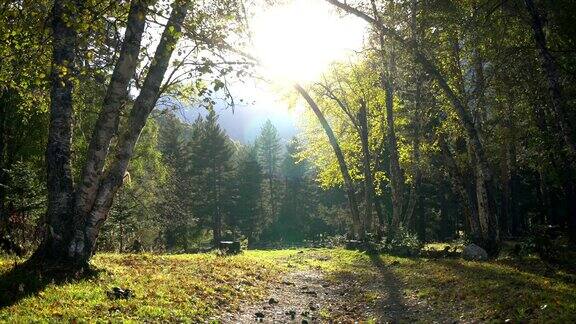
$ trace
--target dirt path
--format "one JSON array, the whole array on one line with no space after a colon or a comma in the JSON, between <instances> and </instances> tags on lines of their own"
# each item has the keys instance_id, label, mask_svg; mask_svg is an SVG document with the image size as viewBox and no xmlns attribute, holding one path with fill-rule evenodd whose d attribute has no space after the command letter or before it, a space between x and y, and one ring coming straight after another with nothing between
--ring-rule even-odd
<instances>
[{"instance_id":1,"label":"dirt path","mask_svg":"<svg viewBox=\"0 0 576 324\"><path fill-rule=\"evenodd\" d=\"M277 283L273 284L266 299L254 304L243 304L237 313L224 314L219 320L223 323L252 323L256 322L271 323L303 323L340 322L349 323L362 322L370 320L380 323L421 321L425 318L429 319L431 307L414 297L407 296L402 292L402 288L398 282L391 280L384 275L376 281L367 286L361 284L353 278L338 278L334 280L328 281L320 270L307 270L289 273ZM447 318L435 318L434 322L452 322Z\"/></svg>"}]
</instances>

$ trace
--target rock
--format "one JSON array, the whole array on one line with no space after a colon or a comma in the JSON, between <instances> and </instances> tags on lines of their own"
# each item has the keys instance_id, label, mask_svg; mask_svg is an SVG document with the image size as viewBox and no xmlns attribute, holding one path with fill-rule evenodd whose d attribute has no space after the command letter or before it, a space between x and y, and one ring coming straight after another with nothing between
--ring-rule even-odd
<instances>
[{"instance_id":1,"label":"rock","mask_svg":"<svg viewBox=\"0 0 576 324\"><path fill-rule=\"evenodd\" d=\"M483 261L488 259L488 255L486 251L482 248L472 243L468 245L463 249L462 256L465 260Z\"/></svg>"},{"instance_id":2,"label":"rock","mask_svg":"<svg viewBox=\"0 0 576 324\"><path fill-rule=\"evenodd\" d=\"M349 250L355 250L369 253L373 253L377 252L378 248L377 245L371 242L368 242L356 240L347 240L345 243L345 248Z\"/></svg>"},{"instance_id":3,"label":"rock","mask_svg":"<svg viewBox=\"0 0 576 324\"><path fill-rule=\"evenodd\" d=\"M130 299L135 297L135 296L134 292L130 289L124 289L117 287L113 287L112 290L107 292L107 295L109 299Z\"/></svg>"},{"instance_id":4,"label":"rock","mask_svg":"<svg viewBox=\"0 0 576 324\"><path fill-rule=\"evenodd\" d=\"M285 312L285 316L286 315L290 316L292 320L294 320L296 315L296 311L295 310L292 310Z\"/></svg>"},{"instance_id":5,"label":"rock","mask_svg":"<svg viewBox=\"0 0 576 324\"><path fill-rule=\"evenodd\" d=\"M312 301L309 305L310 310L314 311L319 309L319 305L315 304Z\"/></svg>"},{"instance_id":6,"label":"rock","mask_svg":"<svg viewBox=\"0 0 576 324\"><path fill-rule=\"evenodd\" d=\"M270 305L277 304L280 302L274 298L270 298L268 302Z\"/></svg>"},{"instance_id":7,"label":"rock","mask_svg":"<svg viewBox=\"0 0 576 324\"><path fill-rule=\"evenodd\" d=\"M317 292L315 291L306 290L301 292L304 294L307 294L314 297L317 297Z\"/></svg>"}]
</instances>

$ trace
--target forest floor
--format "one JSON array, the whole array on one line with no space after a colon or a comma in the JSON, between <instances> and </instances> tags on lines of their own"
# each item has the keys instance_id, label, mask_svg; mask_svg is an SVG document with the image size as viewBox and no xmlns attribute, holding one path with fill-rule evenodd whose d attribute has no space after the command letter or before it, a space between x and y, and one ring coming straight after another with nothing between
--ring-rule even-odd
<instances>
[{"instance_id":1,"label":"forest floor","mask_svg":"<svg viewBox=\"0 0 576 324\"><path fill-rule=\"evenodd\" d=\"M506 258L488 262L474 262L454 259L403 258L384 255L373 255L340 249L295 249L267 251L248 251L236 256L219 256L213 253L188 255L114 254L98 254L92 262L99 271L92 276L68 282L37 284L44 279L10 271L14 264L23 260L0 257L0 322L63 321L166 321L242 323L255 321L311 323L316 322L438 322L442 323L497 322L576 322L576 274L544 263L535 258L514 259ZM114 286L134 290L135 297L128 299L111 299L107 294Z\"/></svg>"}]
</instances>

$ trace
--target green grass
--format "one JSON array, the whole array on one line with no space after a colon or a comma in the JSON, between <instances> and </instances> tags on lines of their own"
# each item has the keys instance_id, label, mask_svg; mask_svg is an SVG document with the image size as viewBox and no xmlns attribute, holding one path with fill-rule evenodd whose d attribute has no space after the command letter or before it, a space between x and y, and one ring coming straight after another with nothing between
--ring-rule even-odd
<instances>
[{"instance_id":1,"label":"green grass","mask_svg":"<svg viewBox=\"0 0 576 324\"><path fill-rule=\"evenodd\" d=\"M576 282L574 274L562 272L548 266L537 259L514 260L510 259L487 262L472 262L454 259L431 260L418 258L401 258L384 255L370 256L364 253L339 249L306 249L301 253L297 250L249 251L237 256L221 257L211 254L181 255L136 255L98 254L92 262L101 271L94 277L63 284L49 284L37 293L20 299L14 304L0 309L0 321L25 322L72 321L76 319L83 321L171 321L204 322L212 320L219 313L236 310L241 300L254 301L264 299L266 285L277 280L282 273L295 270L316 269L326 272L330 281L359 281L361 289L353 290L351 302L363 302L377 305L385 292L381 288L394 281L399 296L411 296L425 301L435 310L428 314L432 319L436 313L448 314L454 319L493 321L504 320L542 322L576 322ZM128 300L109 300L105 292L116 286L129 288L135 291L136 298ZM15 261L7 258L0 259L0 273L7 273ZM21 288L15 283L0 283L0 287Z\"/></svg>"},{"instance_id":2,"label":"green grass","mask_svg":"<svg viewBox=\"0 0 576 324\"><path fill-rule=\"evenodd\" d=\"M93 260L93 265L102 270L96 277L71 283L57 284L50 284L36 295L21 299L18 303L0 310L0 321L28 322L33 321L70 321L76 319L88 321L140 321L144 320L159 321L206 321L219 312L236 309L240 300L254 300L263 297L265 286L285 269L273 260L285 252L264 252L252 251L238 256L228 257L220 257L213 254L179 255L170 256L99 254ZM116 286L135 290L136 298L125 300L109 300L105 292ZM0 263L1 271L6 272L13 264L8 260L4 260Z\"/></svg>"},{"instance_id":3,"label":"green grass","mask_svg":"<svg viewBox=\"0 0 576 324\"><path fill-rule=\"evenodd\" d=\"M370 256L364 253L337 249L333 250L308 251L299 262L327 272L332 281L360 281L367 289L379 281L396 281L395 289L401 289L400 295L415 296L428 302L438 314L448 314L455 319L493 321L499 322L509 319L515 322L554 322L561 323L576 322L576 274L558 270L535 258L526 258L521 260L507 259L485 262L466 261L461 259L444 259L436 260L420 258L403 258L386 255ZM370 303L376 299L375 295L383 291L358 291L359 301ZM427 315L434 319L434 311Z\"/></svg>"}]
</instances>

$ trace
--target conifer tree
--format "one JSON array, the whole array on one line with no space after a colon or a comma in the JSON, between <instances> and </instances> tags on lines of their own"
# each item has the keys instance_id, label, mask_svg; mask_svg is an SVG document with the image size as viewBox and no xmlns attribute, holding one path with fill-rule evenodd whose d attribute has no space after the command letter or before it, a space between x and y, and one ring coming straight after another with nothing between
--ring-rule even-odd
<instances>
[{"instance_id":1,"label":"conifer tree","mask_svg":"<svg viewBox=\"0 0 576 324\"><path fill-rule=\"evenodd\" d=\"M280 158L280 140L277 129L270 120L267 120L261 129L261 131L256 141L258 152L258 158L263 170L266 181L266 185L264 187L265 193L263 197L265 205L268 222L274 221L277 217L279 193L277 183L278 169Z\"/></svg>"}]
</instances>

